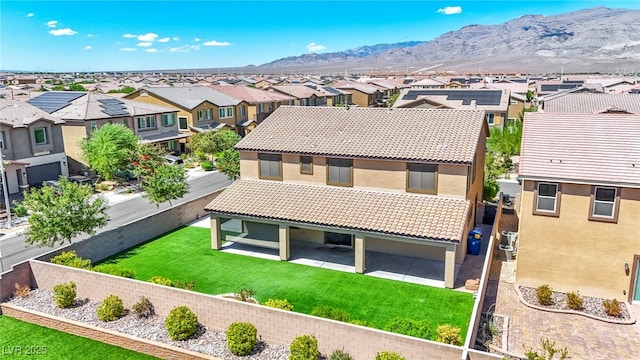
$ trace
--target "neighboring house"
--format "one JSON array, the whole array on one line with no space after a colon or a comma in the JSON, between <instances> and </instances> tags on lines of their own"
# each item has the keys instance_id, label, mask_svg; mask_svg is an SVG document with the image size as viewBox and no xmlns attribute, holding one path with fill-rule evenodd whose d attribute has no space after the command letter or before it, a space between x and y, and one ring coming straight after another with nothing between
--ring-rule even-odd
<instances>
[{"instance_id":1,"label":"neighboring house","mask_svg":"<svg viewBox=\"0 0 640 360\"><path fill-rule=\"evenodd\" d=\"M615 112L623 112L635 114L640 114L640 96L633 94L621 94L591 93L569 93L544 100L542 109L544 112L561 113L592 113Z\"/></svg>"},{"instance_id":2,"label":"neighboring house","mask_svg":"<svg viewBox=\"0 0 640 360\"><path fill-rule=\"evenodd\" d=\"M483 111L406 109L390 109L282 106L235 147L240 153L240 179L236 181L206 207L211 216L212 248L221 248L221 223L228 219L242 220L243 233L232 240L259 246L279 249L280 259L289 260L291 242L310 242L322 246L343 246L354 250L354 271L360 273L366 272L365 252L372 251L437 260L442 264L442 286L453 288L457 268L463 262L466 251L466 234L474 227L477 204L482 201L482 191L485 142L488 132Z\"/></svg>"},{"instance_id":3,"label":"neighboring house","mask_svg":"<svg viewBox=\"0 0 640 360\"><path fill-rule=\"evenodd\" d=\"M410 83L410 87L412 88L419 89L436 89L445 88L447 81L442 79L432 78L428 78L426 79L425 79Z\"/></svg>"},{"instance_id":4,"label":"neighboring house","mask_svg":"<svg viewBox=\"0 0 640 360\"><path fill-rule=\"evenodd\" d=\"M392 108L431 108L450 109L471 110L484 110L488 125L492 126L503 127L508 115L511 98L509 90L479 89L404 89L399 95Z\"/></svg>"},{"instance_id":5,"label":"neighboring house","mask_svg":"<svg viewBox=\"0 0 640 360\"><path fill-rule=\"evenodd\" d=\"M280 106L292 102L295 98L274 91L270 91L243 86L229 85L210 85L210 87L234 98L244 101L247 105L238 105L238 107L244 106L244 111L248 117L247 124L240 123L245 129L245 134L251 131L259 123L267 117L276 109Z\"/></svg>"},{"instance_id":6,"label":"neighboring house","mask_svg":"<svg viewBox=\"0 0 640 360\"><path fill-rule=\"evenodd\" d=\"M265 88L293 98L293 101L286 105L307 106L327 106L327 101L325 93L322 92L301 84L295 85L288 85L270 86Z\"/></svg>"},{"instance_id":7,"label":"neighboring house","mask_svg":"<svg viewBox=\"0 0 640 360\"><path fill-rule=\"evenodd\" d=\"M352 100L354 104L360 107L385 107L388 98L385 95L385 91L383 91L377 86L370 84L355 82L338 81L334 86L336 89L347 90L352 93Z\"/></svg>"},{"instance_id":8,"label":"neighboring house","mask_svg":"<svg viewBox=\"0 0 640 360\"><path fill-rule=\"evenodd\" d=\"M152 143L168 152L176 154L181 153L179 143L190 135L178 131L177 108L156 105L98 94L82 92L46 92L41 95L27 101L32 105L65 121L62 132L64 140L64 144L69 160L69 168L72 173L83 173L89 165L82 157L78 142L90 136L91 132L108 123L117 123L125 125L138 135L143 143Z\"/></svg>"},{"instance_id":9,"label":"neighboring house","mask_svg":"<svg viewBox=\"0 0 640 360\"><path fill-rule=\"evenodd\" d=\"M339 89L333 87L327 86L322 86L311 83L307 83L305 86L309 87L323 94L326 99L326 106L337 106L352 105L352 93L348 91Z\"/></svg>"},{"instance_id":10,"label":"neighboring house","mask_svg":"<svg viewBox=\"0 0 640 360\"><path fill-rule=\"evenodd\" d=\"M126 96L126 98L148 103L166 106L177 107L179 110L178 114L179 130L191 134L199 132L226 129L234 130L241 135L246 131L241 124L245 123L249 118L247 111L248 102L230 96L206 86L193 86L191 87L166 87L142 88L137 91Z\"/></svg>"},{"instance_id":11,"label":"neighboring house","mask_svg":"<svg viewBox=\"0 0 640 360\"><path fill-rule=\"evenodd\" d=\"M547 283L555 290L563 292L578 291L584 295L622 300L640 301L640 266L640 141L640 116L623 114L581 114L525 113L519 172L522 188L519 210L518 258L516 277L517 284L534 287Z\"/></svg>"},{"instance_id":12,"label":"neighboring house","mask_svg":"<svg viewBox=\"0 0 640 360\"><path fill-rule=\"evenodd\" d=\"M530 90L527 82L513 82L507 81L503 82L499 81L498 82L486 83L474 83L470 85L470 89L490 89L505 90L509 91L510 96L509 103L509 107L507 115L507 122L514 122L518 120L519 116L523 113L525 108L531 107L531 101L528 101L527 96L528 91Z\"/></svg>"},{"instance_id":13,"label":"neighboring house","mask_svg":"<svg viewBox=\"0 0 640 360\"><path fill-rule=\"evenodd\" d=\"M8 193L13 194L27 190L29 186L40 186L44 180L55 180L61 175L68 176L67 157L65 153L62 132L62 125L64 121L41 110L23 101L0 99L0 147L5 170Z\"/></svg>"}]
</instances>

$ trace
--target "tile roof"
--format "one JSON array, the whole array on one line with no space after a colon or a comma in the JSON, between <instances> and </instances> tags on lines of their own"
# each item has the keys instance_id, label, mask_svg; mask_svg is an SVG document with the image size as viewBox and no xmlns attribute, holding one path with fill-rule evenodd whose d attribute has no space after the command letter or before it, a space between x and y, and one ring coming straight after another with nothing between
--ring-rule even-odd
<instances>
[{"instance_id":1,"label":"tile roof","mask_svg":"<svg viewBox=\"0 0 640 360\"><path fill-rule=\"evenodd\" d=\"M429 162L472 163L475 155L476 147L485 124L483 111L465 110L356 108L317 107L281 106L235 146L237 150L352 157L407 160Z\"/></svg>"},{"instance_id":2,"label":"tile roof","mask_svg":"<svg viewBox=\"0 0 640 360\"><path fill-rule=\"evenodd\" d=\"M453 109L485 110L488 111L507 111L510 100L510 91L506 90L490 89L414 89L408 88L401 91L397 99L393 105L394 108L410 107L422 104L425 100L431 103L441 105ZM492 98L493 102L486 104L479 103L486 97Z\"/></svg>"},{"instance_id":3,"label":"tile roof","mask_svg":"<svg viewBox=\"0 0 640 360\"><path fill-rule=\"evenodd\" d=\"M640 187L640 115L618 114L571 114L549 113L525 113L519 172L520 178L545 179L553 179L594 183L615 184L626 186Z\"/></svg>"},{"instance_id":4,"label":"tile roof","mask_svg":"<svg viewBox=\"0 0 640 360\"><path fill-rule=\"evenodd\" d=\"M178 111L177 108L163 106L151 104L123 98L117 98L106 95L87 93L86 94L73 100L63 107L51 114L65 120L93 120L113 118L131 117L147 115L151 115ZM105 113L106 108L103 102L105 100L108 102L119 102L121 106L122 112L109 114L108 109Z\"/></svg>"},{"instance_id":5,"label":"tile roof","mask_svg":"<svg viewBox=\"0 0 640 360\"><path fill-rule=\"evenodd\" d=\"M618 94L596 93L572 93L544 101L544 112L565 113L595 113L602 112L610 108L615 108L635 114L640 114L640 96L633 94Z\"/></svg>"},{"instance_id":6,"label":"tile roof","mask_svg":"<svg viewBox=\"0 0 640 360\"><path fill-rule=\"evenodd\" d=\"M251 104L274 102L283 102L295 99L294 98L277 92L258 89L245 86L227 85L210 85L210 87L227 95L234 97L234 98L243 100Z\"/></svg>"},{"instance_id":7,"label":"tile roof","mask_svg":"<svg viewBox=\"0 0 640 360\"><path fill-rule=\"evenodd\" d=\"M223 215L244 216L332 227L438 241L453 242L461 242L470 206L469 200L417 194L386 192L327 186L287 183L275 181L239 179L204 208L209 211Z\"/></svg>"},{"instance_id":8,"label":"tile roof","mask_svg":"<svg viewBox=\"0 0 640 360\"><path fill-rule=\"evenodd\" d=\"M46 120L55 124L62 124L65 122L57 117L49 114L30 104L19 100L14 100L0 99L0 123L16 128L21 127L27 127L32 123L39 120Z\"/></svg>"},{"instance_id":9,"label":"tile roof","mask_svg":"<svg viewBox=\"0 0 640 360\"><path fill-rule=\"evenodd\" d=\"M145 87L139 90L142 91L146 91L150 93L155 94L180 106L187 109L192 109L206 101L207 101L217 106L234 106L240 103L241 100L210 88L206 86L191 86L189 87Z\"/></svg>"},{"instance_id":10,"label":"tile roof","mask_svg":"<svg viewBox=\"0 0 640 360\"><path fill-rule=\"evenodd\" d=\"M270 86L266 89L271 89L280 93L284 94L300 99L304 98L308 98L314 95L318 97L324 96L325 95L321 92L313 89L304 85L301 84L297 85L278 85Z\"/></svg>"}]
</instances>

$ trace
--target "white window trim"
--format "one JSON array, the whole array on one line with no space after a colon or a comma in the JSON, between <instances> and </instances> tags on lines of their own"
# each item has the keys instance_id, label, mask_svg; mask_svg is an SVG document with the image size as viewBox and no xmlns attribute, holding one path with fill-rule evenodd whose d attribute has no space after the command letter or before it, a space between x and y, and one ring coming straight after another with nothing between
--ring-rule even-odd
<instances>
[{"instance_id":1,"label":"white window trim","mask_svg":"<svg viewBox=\"0 0 640 360\"><path fill-rule=\"evenodd\" d=\"M41 127L39 128L35 128L34 131L34 142L36 146L44 145L48 144L48 139L47 132L45 127ZM44 137L44 142L39 143L37 142L37 138L35 134L37 131L41 131L39 130L43 131Z\"/></svg>"},{"instance_id":2,"label":"white window trim","mask_svg":"<svg viewBox=\"0 0 640 360\"><path fill-rule=\"evenodd\" d=\"M591 215L593 217L611 219L615 218L616 205L616 201L618 194L618 188L599 186L594 187L593 200L593 207ZM598 189L614 189L614 197L612 202L608 201L597 200L597 193ZM596 209L596 203L611 204L612 207L611 215L601 215L595 213Z\"/></svg>"},{"instance_id":3,"label":"white window trim","mask_svg":"<svg viewBox=\"0 0 640 360\"><path fill-rule=\"evenodd\" d=\"M233 117L233 107L220 107L219 110L219 118L223 119L224 118L229 118Z\"/></svg>"},{"instance_id":4,"label":"white window trim","mask_svg":"<svg viewBox=\"0 0 640 360\"><path fill-rule=\"evenodd\" d=\"M558 196L558 184L556 183L539 182L537 185L537 196L535 200L536 202L536 211L539 212L544 212L553 213L557 212ZM552 185L556 187L555 196L551 197L552 196L548 196L540 195L540 185ZM541 209L539 207L539 203L538 198L554 199L554 206L553 210Z\"/></svg>"},{"instance_id":5,"label":"white window trim","mask_svg":"<svg viewBox=\"0 0 640 360\"><path fill-rule=\"evenodd\" d=\"M139 130L155 129L157 126L155 116L140 116L136 118L137 125ZM141 119L143 121L142 123L145 126L141 126ZM149 120L151 120L151 126L149 126Z\"/></svg>"}]
</instances>

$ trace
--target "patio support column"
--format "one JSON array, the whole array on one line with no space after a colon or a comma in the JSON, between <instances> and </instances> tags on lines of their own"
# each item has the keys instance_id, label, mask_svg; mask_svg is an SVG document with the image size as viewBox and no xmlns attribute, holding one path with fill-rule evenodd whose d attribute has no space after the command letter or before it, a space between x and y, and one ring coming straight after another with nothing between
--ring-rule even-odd
<instances>
[{"instance_id":1,"label":"patio support column","mask_svg":"<svg viewBox=\"0 0 640 360\"><path fill-rule=\"evenodd\" d=\"M211 248L215 250L220 250L222 245L221 224L220 218L211 214L210 217L211 239Z\"/></svg>"},{"instance_id":2,"label":"patio support column","mask_svg":"<svg viewBox=\"0 0 640 360\"><path fill-rule=\"evenodd\" d=\"M360 274L364 273L365 267L365 237L359 233L355 235L354 243L355 263L355 272Z\"/></svg>"},{"instance_id":3,"label":"patio support column","mask_svg":"<svg viewBox=\"0 0 640 360\"><path fill-rule=\"evenodd\" d=\"M280 259L284 261L288 261L290 256L290 243L289 230L289 226L281 224L279 226L279 249Z\"/></svg>"},{"instance_id":4,"label":"patio support column","mask_svg":"<svg viewBox=\"0 0 640 360\"><path fill-rule=\"evenodd\" d=\"M456 245L451 244L446 247L445 259L444 282L446 288L453 288L455 280L455 269Z\"/></svg>"}]
</instances>

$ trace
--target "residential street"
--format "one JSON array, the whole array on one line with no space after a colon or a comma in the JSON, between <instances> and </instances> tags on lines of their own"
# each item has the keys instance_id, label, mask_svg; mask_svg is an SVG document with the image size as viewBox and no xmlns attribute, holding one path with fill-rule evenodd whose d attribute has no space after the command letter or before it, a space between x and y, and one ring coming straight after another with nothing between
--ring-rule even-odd
<instances>
[{"instance_id":1,"label":"residential street","mask_svg":"<svg viewBox=\"0 0 640 360\"><path fill-rule=\"evenodd\" d=\"M138 194L121 195L117 201L110 199L111 205L109 212L110 220L106 227L99 229L98 233L115 228L140 218L170 207L169 203L165 203L157 207ZM53 248L39 248L35 246L26 247L23 230L5 235L0 240L0 272L6 271L13 265L33 257L49 252ZM182 198L172 202L173 206L215 191L227 186L231 183L224 174L216 172L202 172L189 178L190 191ZM74 239L74 241L80 241L87 236ZM63 247L59 245L54 248Z\"/></svg>"}]
</instances>

